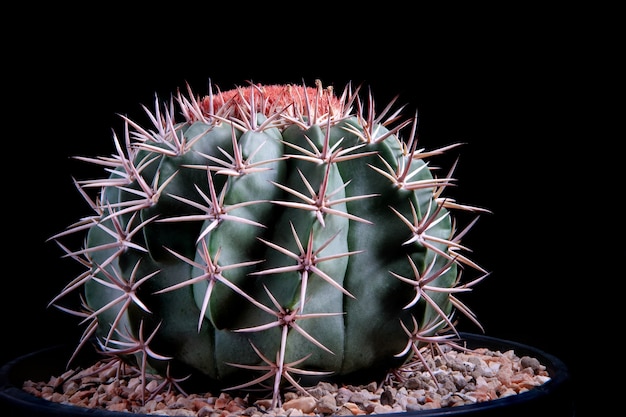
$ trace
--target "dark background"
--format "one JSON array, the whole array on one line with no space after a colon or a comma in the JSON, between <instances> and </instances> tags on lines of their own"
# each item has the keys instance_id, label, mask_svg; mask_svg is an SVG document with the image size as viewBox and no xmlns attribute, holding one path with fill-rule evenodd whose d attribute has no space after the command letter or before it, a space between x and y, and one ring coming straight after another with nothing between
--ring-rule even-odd
<instances>
[{"instance_id":1,"label":"dark background","mask_svg":"<svg viewBox=\"0 0 626 417\"><path fill-rule=\"evenodd\" d=\"M298 15L283 26L279 15L215 26L197 10L167 10L158 22L141 16L128 17L124 11L95 18L100 12L85 13L85 19L71 19L61 10L55 9L24 21L24 26L5 41L5 69L11 73L4 81L4 138L3 209L5 245L1 311L2 361L56 343L76 343L82 331L75 318L45 306L80 270L72 261L60 258L62 251L46 239L90 212L71 182L102 173L70 157L108 155L113 152L112 129L122 135L120 113L144 121L142 104L152 109L156 92L163 101L188 82L198 94L206 93L209 79L224 90L251 81L265 83L312 83L318 78L339 90L349 81L371 88L380 111L397 94L408 118L419 110L419 141L427 150L457 142L467 143L451 153L461 157L455 175L459 186L449 192L457 201L489 208L494 214L484 215L463 242L473 249L472 258L492 273L463 299L483 323L486 334L532 345L561 358L570 368L577 391L583 394L583 371L591 362L580 353L590 350L595 339L578 314L582 299L593 299L593 286L580 284L590 279L589 240L581 236L582 223L590 221L589 186L582 190L576 185L590 174L575 155L591 145L582 126L587 115L582 97L595 88L580 65L604 58L590 38L592 30L567 14L532 11L498 14L499 19L483 17L478 20L444 14L427 31L398 9L377 21L377 13L348 19L329 12L310 22L300 22ZM461 330L478 331L466 322Z\"/></svg>"}]
</instances>

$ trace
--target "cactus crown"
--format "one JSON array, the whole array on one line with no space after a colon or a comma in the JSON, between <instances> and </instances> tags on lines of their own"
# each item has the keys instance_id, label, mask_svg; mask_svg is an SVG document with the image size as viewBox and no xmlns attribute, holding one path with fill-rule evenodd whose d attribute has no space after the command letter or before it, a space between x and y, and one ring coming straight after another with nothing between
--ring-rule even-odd
<instances>
[{"instance_id":1,"label":"cactus crown","mask_svg":"<svg viewBox=\"0 0 626 417\"><path fill-rule=\"evenodd\" d=\"M438 176L427 160L457 146L453 145L428 152L417 146L417 118L402 120L400 110L392 111L394 100L378 115L371 94L364 103L350 84L339 95L317 81L316 87L292 85L249 85L222 92L210 86L208 96L196 97L189 88L162 105L156 98L154 111L145 110L153 126L146 128L126 117L123 138L113 134L115 153L108 157L76 157L105 168L106 178L74 181L93 212L52 237L68 257L83 265L86 270L69 283L50 303L81 318L86 328L75 352L93 339L104 356L138 366L145 385L147 373L159 373L173 379L191 376L213 388L240 389L269 385L273 406L279 405L284 387L305 391L304 384L324 378L351 377L368 370L384 372L422 357L422 349L456 341L455 314L461 312L480 327L477 318L457 297L485 277L487 272L467 257L461 239L476 221L459 230L452 212L462 210L479 214L488 210L461 204L443 194L455 180L451 175ZM80 288L82 307L77 311L59 305L60 299ZM63 236L84 232L84 244L76 251L61 244ZM461 280L461 271L475 271L475 278Z\"/></svg>"}]
</instances>

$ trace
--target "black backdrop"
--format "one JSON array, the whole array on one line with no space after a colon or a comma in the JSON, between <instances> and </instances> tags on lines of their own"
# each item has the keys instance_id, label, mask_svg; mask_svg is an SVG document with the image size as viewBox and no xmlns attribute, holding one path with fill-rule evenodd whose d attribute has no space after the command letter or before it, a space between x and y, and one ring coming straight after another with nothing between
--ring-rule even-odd
<instances>
[{"instance_id":1,"label":"black backdrop","mask_svg":"<svg viewBox=\"0 0 626 417\"><path fill-rule=\"evenodd\" d=\"M331 40L318 40L310 32L314 27L267 32L267 27L237 27L243 38L238 39L232 27L187 33L176 20L163 27L136 29L137 21L110 15L105 23L59 21L30 22L24 31L36 31L36 41L14 36L6 62L12 78L5 80L4 151L3 189L4 265L0 319L2 330L2 362L21 354L56 343L76 343L82 330L74 318L45 305L79 271L72 261L61 259L60 249L46 239L89 212L70 180L101 173L70 157L112 154L112 128L121 133L120 113L139 119L145 117L140 104L153 107L155 92L163 100L188 81L197 93L205 93L209 78L223 90L249 81L266 83L285 82L312 84L316 77L340 90L349 81L370 87L381 110L397 94L408 118L419 110L419 134L422 147L434 148L456 142L467 143L451 155L459 155L458 186L450 192L458 201L488 207L494 214L484 215L463 242L474 250L472 257L492 274L462 299L474 310L489 335L534 345L565 360L577 380L584 363L577 355L581 342L576 315L581 262L569 247L575 234L569 210L582 196L571 194L567 184L577 169L567 150L575 132L572 101L576 98L565 75L577 59L572 52L574 45L544 31L543 21L534 21L533 31L523 22L505 21L459 27L453 24L418 33L406 22L402 37L382 36L374 30L358 35L345 33L326 20L314 28L331 35ZM466 322L461 330L478 330Z\"/></svg>"}]
</instances>

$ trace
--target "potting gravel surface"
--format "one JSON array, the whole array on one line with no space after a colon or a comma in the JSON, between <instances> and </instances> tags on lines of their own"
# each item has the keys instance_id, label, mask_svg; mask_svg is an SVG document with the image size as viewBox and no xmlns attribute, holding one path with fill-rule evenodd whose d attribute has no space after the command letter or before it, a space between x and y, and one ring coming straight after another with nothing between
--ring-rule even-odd
<instances>
[{"instance_id":1,"label":"potting gravel surface","mask_svg":"<svg viewBox=\"0 0 626 417\"><path fill-rule=\"evenodd\" d=\"M427 351L422 352L437 381L436 385L428 369L419 361L408 364L401 369L389 374L385 380L357 386L349 385L342 386L325 382L307 388L307 395L297 392L286 392L279 407L271 408L271 398L255 396L251 393L226 391L219 393L183 394L161 377L154 375L147 376L146 392L142 401L142 385L140 376L117 378L118 367L99 362L88 368L70 370L45 382L26 381L22 387L25 391L50 401L78 406L134 413L175 416L217 417L240 416L258 417L265 416L300 416L359 415L389 413L461 406L519 394L546 383L550 378L545 366L535 357L519 356L512 350L501 352L483 348L468 350L443 346L438 354L430 356Z\"/></svg>"}]
</instances>

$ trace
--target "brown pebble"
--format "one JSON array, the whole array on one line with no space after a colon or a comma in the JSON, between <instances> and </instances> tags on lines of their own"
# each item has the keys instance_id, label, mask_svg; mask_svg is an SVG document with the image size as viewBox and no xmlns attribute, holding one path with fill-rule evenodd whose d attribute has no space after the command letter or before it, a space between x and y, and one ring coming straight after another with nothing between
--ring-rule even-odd
<instances>
[{"instance_id":1,"label":"brown pebble","mask_svg":"<svg viewBox=\"0 0 626 417\"><path fill-rule=\"evenodd\" d=\"M295 409L300 410L304 413L311 413L315 408L317 401L312 397L300 397L288 401L283 404L283 409L287 410L291 409Z\"/></svg>"}]
</instances>

